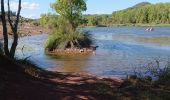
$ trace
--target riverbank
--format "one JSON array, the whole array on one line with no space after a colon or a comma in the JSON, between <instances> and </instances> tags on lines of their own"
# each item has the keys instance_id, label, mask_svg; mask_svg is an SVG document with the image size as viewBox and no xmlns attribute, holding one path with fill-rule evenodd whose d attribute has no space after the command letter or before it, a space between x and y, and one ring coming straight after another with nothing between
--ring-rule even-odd
<instances>
[{"instance_id":1,"label":"riverbank","mask_svg":"<svg viewBox=\"0 0 170 100\"><path fill-rule=\"evenodd\" d=\"M19 37L29 36L42 34L46 33L44 34L49 34L51 30L40 26L34 25L30 23L24 23L21 25L20 26L18 30L18 33ZM3 37L3 29L1 24L0 26L0 39L4 38ZM9 36L12 36L12 33L10 29L8 32Z\"/></svg>"},{"instance_id":2,"label":"riverbank","mask_svg":"<svg viewBox=\"0 0 170 100\"><path fill-rule=\"evenodd\" d=\"M114 91L118 91L118 87L120 87L124 80L120 78L112 77L93 76L86 73L87 74L79 73L62 73L58 72L40 71L36 74L33 74L25 72L21 66L11 61L10 62L5 58L4 62L0 63L1 67L0 68L0 99L3 100L105 100L116 99L119 97L114 94L111 93ZM5 64L5 66L1 65L4 64Z\"/></svg>"},{"instance_id":3,"label":"riverbank","mask_svg":"<svg viewBox=\"0 0 170 100\"><path fill-rule=\"evenodd\" d=\"M51 31L52 30L39 26L28 23L24 23L24 24L20 26L19 31L19 35L20 37L27 36L37 35L45 33L48 33L48 35ZM135 27L133 26L140 27L145 27L154 26L152 27L157 26L163 26L161 27L166 26L170 26L170 24L115 24L113 25L106 25L92 26L81 26L78 28L88 28L103 27L119 27L124 26ZM0 39L4 38L3 37L2 25L0 25ZM11 34L12 35L10 31L8 32L10 37Z\"/></svg>"},{"instance_id":4,"label":"riverbank","mask_svg":"<svg viewBox=\"0 0 170 100\"><path fill-rule=\"evenodd\" d=\"M1 100L114 100L153 100L161 100L159 99L166 98L163 100L170 100L167 98L170 98L168 94L170 93L170 88L166 86L156 84L147 80L148 79L144 80L139 79L134 76L129 76L126 80L126 78L113 77L95 76L91 75L87 73L68 73L54 72L44 70L34 67L26 67L30 64L23 65L7 58L0 56L0 97Z\"/></svg>"},{"instance_id":5,"label":"riverbank","mask_svg":"<svg viewBox=\"0 0 170 100\"><path fill-rule=\"evenodd\" d=\"M163 27L170 26L170 24L139 24L141 23L135 24L130 24L126 23L128 24L116 24L108 25L104 25L90 26L80 26L80 28L89 28L102 27L119 27L123 26L132 27L151 27L149 26L156 27L156 26L160 27L158 26Z\"/></svg>"}]
</instances>

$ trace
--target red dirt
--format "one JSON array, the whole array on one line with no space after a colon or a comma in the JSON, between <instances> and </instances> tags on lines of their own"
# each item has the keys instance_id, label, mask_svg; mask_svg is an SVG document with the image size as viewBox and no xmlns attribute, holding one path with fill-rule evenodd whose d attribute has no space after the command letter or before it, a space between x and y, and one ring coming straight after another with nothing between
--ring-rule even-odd
<instances>
[{"instance_id":1,"label":"red dirt","mask_svg":"<svg viewBox=\"0 0 170 100\"><path fill-rule=\"evenodd\" d=\"M118 98L114 94L104 93L101 94L94 90L98 83L103 82L107 82L113 87L113 91L117 91L117 88L122 84L123 80L118 78L98 77L93 76L89 75L72 73L68 73L50 72L45 72L39 77L34 77L27 74L8 70L0 69L0 100L112 100Z\"/></svg>"},{"instance_id":2,"label":"red dirt","mask_svg":"<svg viewBox=\"0 0 170 100\"><path fill-rule=\"evenodd\" d=\"M19 36L23 37L21 36L27 36L36 35L44 33L48 33L51 31L48 29L43 27L30 24L24 23L26 24L24 24L21 26L20 27L18 30ZM1 23L0 25L0 39L4 38L3 37L3 29ZM8 29L9 36L11 36L11 31L8 27L9 31Z\"/></svg>"}]
</instances>

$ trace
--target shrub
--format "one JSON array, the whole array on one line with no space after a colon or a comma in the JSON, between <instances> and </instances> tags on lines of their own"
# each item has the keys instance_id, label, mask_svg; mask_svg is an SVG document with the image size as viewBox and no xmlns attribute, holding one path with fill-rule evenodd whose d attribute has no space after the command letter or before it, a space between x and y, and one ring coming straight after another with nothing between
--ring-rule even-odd
<instances>
[{"instance_id":1,"label":"shrub","mask_svg":"<svg viewBox=\"0 0 170 100\"><path fill-rule=\"evenodd\" d=\"M75 48L84 48L88 47L92 44L92 40L91 36L88 32L84 32L77 31L69 33L52 32L54 33L50 35L46 42L45 48L49 50L50 51L57 49Z\"/></svg>"},{"instance_id":2,"label":"shrub","mask_svg":"<svg viewBox=\"0 0 170 100\"><path fill-rule=\"evenodd\" d=\"M170 87L170 62L168 62L168 63L164 69L163 68L159 75L157 83L158 82L160 84L162 84Z\"/></svg>"},{"instance_id":3,"label":"shrub","mask_svg":"<svg viewBox=\"0 0 170 100\"><path fill-rule=\"evenodd\" d=\"M170 85L170 64L169 59L166 63L166 61L162 62L167 64L162 65L161 62L162 61L157 60L154 62L152 62L148 64L145 66L143 66L136 68L135 75L139 77L137 78L143 79L141 80L146 80L153 81L159 84L170 86L169 83Z\"/></svg>"}]
</instances>

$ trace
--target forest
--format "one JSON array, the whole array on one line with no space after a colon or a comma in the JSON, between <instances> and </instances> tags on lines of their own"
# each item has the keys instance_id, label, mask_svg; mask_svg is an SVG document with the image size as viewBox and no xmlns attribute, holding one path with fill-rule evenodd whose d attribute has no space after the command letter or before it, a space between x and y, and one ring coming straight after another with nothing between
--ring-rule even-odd
<instances>
[{"instance_id":1,"label":"forest","mask_svg":"<svg viewBox=\"0 0 170 100\"><path fill-rule=\"evenodd\" d=\"M153 25L170 24L170 3L162 3L152 4L148 2L142 2L126 9L118 11L115 11L111 14L102 14L100 15L96 14L90 15L92 14L84 15L83 14L83 19L81 23L79 25L80 27L91 26L106 26L123 25L127 25L144 24ZM39 21L42 26L49 27L51 28L56 26L58 21L58 15L50 13L46 13L48 14L42 14L40 19L39 20Z\"/></svg>"},{"instance_id":2,"label":"forest","mask_svg":"<svg viewBox=\"0 0 170 100\"><path fill-rule=\"evenodd\" d=\"M155 4L145 3L141 3L136 5L135 6L124 10L118 11L112 13L113 22L119 24L131 23L134 24L140 23L145 24L169 24L170 22L170 3L163 3Z\"/></svg>"}]
</instances>

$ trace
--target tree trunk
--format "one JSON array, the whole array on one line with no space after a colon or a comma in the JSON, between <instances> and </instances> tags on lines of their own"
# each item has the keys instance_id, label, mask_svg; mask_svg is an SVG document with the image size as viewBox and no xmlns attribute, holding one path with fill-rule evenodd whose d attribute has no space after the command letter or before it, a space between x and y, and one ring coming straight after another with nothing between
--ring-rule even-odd
<instances>
[{"instance_id":1,"label":"tree trunk","mask_svg":"<svg viewBox=\"0 0 170 100\"><path fill-rule=\"evenodd\" d=\"M18 25L20 16L21 6L21 0L19 0L18 10L17 13L16 20L13 26L12 21L9 14L10 14L10 9L9 0L8 1L8 20L10 24L13 34L13 40L14 38L10 51L10 57L13 58L14 58L17 45L18 45L18 32L17 34L18 30Z\"/></svg>"},{"instance_id":2,"label":"tree trunk","mask_svg":"<svg viewBox=\"0 0 170 100\"><path fill-rule=\"evenodd\" d=\"M70 41L70 45L72 49L75 47L73 41Z\"/></svg>"},{"instance_id":3,"label":"tree trunk","mask_svg":"<svg viewBox=\"0 0 170 100\"><path fill-rule=\"evenodd\" d=\"M4 6L4 0L1 0L1 17L3 29L4 45L4 51L5 55L9 56L10 55L8 47L8 33L6 20L6 16Z\"/></svg>"},{"instance_id":4,"label":"tree trunk","mask_svg":"<svg viewBox=\"0 0 170 100\"><path fill-rule=\"evenodd\" d=\"M21 0L19 0L18 11L17 10L16 20L13 25L13 21L11 19L11 12L10 7L9 0L8 1L8 21L10 25L11 29L13 33L13 42L10 50L9 51L8 44L8 31L6 17L5 9L4 4L4 0L1 0L1 16L3 28L4 45L4 49L5 55L9 57L14 58L16 49L18 42L18 32L17 34L18 29L18 25L20 16L21 6Z\"/></svg>"}]
</instances>

